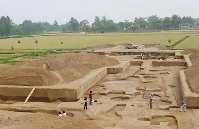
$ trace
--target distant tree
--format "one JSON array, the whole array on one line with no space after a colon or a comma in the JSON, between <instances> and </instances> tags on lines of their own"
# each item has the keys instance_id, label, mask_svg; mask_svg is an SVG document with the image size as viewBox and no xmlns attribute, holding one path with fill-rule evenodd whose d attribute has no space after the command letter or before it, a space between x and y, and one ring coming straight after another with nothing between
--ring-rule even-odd
<instances>
[{"instance_id":1,"label":"distant tree","mask_svg":"<svg viewBox=\"0 0 199 129\"><path fill-rule=\"evenodd\" d=\"M54 31L59 31L60 29L60 27L57 21L55 20L53 24Z\"/></svg>"},{"instance_id":2,"label":"distant tree","mask_svg":"<svg viewBox=\"0 0 199 129\"><path fill-rule=\"evenodd\" d=\"M87 30L89 22L87 20L84 20L80 21L79 27L80 25L80 30L84 32Z\"/></svg>"},{"instance_id":3,"label":"distant tree","mask_svg":"<svg viewBox=\"0 0 199 129\"><path fill-rule=\"evenodd\" d=\"M171 25L173 29L179 29L179 25L181 22L181 17L177 15L173 15L171 19Z\"/></svg>"},{"instance_id":4,"label":"distant tree","mask_svg":"<svg viewBox=\"0 0 199 129\"><path fill-rule=\"evenodd\" d=\"M72 32L78 32L79 30L79 24L78 20L72 17L69 22L69 28L70 28Z\"/></svg>"},{"instance_id":5,"label":"distant tree","mask_svg":"<svg viewBox=\"0 0 199 129\"><path fill-rule=\"evenodd\" d=\"M172 27L172 21L170 17L165 17L163 20L163 28L166 30L170 30Z\"/></svg>"},{"instance_id":6,"label":"distant tree","mask_svg":"<svg viewBox=\"0 0 199 129\"><path fill-rule=\"evenodd\" d=\"M149 24L149 28L153 30L161 30L162 28L162 19L155 15L151 15L153 16L149 16L148 19L147 19Z\"/></svg>"},{"instance_id":7,"label":"distant tree","mask_svg":"<svg viewBox=\"0 0 199 129\"><path fill-rule=\"evenodd\" d=\"M0 19L0 37L7 37L11 34L12 26L12 21L9 16L4 17L6 16L2 16Z\"/></svg>"},{"instance_id":8,"label":"distant tree","mask_svg":"<svg viewBox=\"0 0 199 129\"><path fill-rule=\"evenodd\" d=\"M147 20L145 18L141 17L139 18L135 18L134 22L136 26L140 29L146 29L147 25Z\"/></svg>"}]
</instances>

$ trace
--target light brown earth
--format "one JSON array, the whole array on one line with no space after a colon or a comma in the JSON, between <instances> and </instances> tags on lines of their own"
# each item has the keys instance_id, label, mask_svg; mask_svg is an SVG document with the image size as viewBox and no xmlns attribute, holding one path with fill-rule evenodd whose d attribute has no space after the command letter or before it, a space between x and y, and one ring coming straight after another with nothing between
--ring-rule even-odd
<instances>
[{"instance_id":1,"label":"light brown earth","mask_svg":"<svg viewBox=\"0 0 199 129\"><path fill-rule=\"evenodd\" d=\"M0 85L9 85L30 86L45 86L54 85L62 83L67 83L82 77L94 69L107 66L118 64L118 61L108 57L95 54L92 54L82 53L80 54L65 54L47 57L48 58L43 58L35 61L35 60L31 62L27 62L23 64L18 66L8 65L0 65L0 72L1 70L0 79Z\"/></svg>"},{"instance_id":2,"label":"light brown earth","mask_svg":"<svg viewBox=\"0 0 199 129\"><path fill-rule=\"evenodd\" d=\"M198 109L188 109L187 112L179 112L179 104L182 99L181 93L179 87L179 71L185 68L183 67L174 66L168 67L154 67L151 60L145 60L141 66L132 66L122 73L116 74L109 74L97 84L90 89L88 89L94 91L93 98L98 101L91 106L89 105L87 111L83 110L83 98L76 102L62 102L48 103L30 102L25 104L20 102L8 101L0 101L0 128L5 129L20 129L24 128L37 129L198 129L199 125L199 113ZM66 82L79 78L86 74L85 69L90 70L101 67L117 64L118 62L114 59L126 61L139 60L132 56L111 56L112 60L106 56L101 56L93 54L84 54L83 52L81 56L76 56L76 54L72 54L65 58L64 55L58 55L59 58L51 57L34 62L26 63L27 66L33 66L39 68L43 68L43 64L50 63L50 70L56 71L54 75L64 75L61 71L65 69L66 66L74 70L77 68L79 73L77 77L72 79L63 76L63 80ZM149 109L149 93L154 93L155 97L153 104L153 109ZM68 115L67 117L58 117L58 111L66 111ZM86 66L81 62L87 62ZM81 67L83 69L80 74ZM86 92L84 96L88 96ZM148 51L150 48L146 48ZM152 50L157 48L151 48ZM57 80L60 80L59 76ZM171 60L176 60L172 58Z\"/></svg>"},{"instance_id":3,"label":"light brown earth","mask_svg":"<svg viewBox=\"0 0 199 129\"><path fill-rule=\"evenodd\" d=\"M193 49L188 49L186 50L185 50L181 53L186 54L190 54L190 58L193 66L189 68L186 69L185 72L187 79L187 81L192 91L196 93L199 93L199 84L198 86L199 78L199 72L196 71L199 71L199 50Z\"/></svg>"}]
</instances>

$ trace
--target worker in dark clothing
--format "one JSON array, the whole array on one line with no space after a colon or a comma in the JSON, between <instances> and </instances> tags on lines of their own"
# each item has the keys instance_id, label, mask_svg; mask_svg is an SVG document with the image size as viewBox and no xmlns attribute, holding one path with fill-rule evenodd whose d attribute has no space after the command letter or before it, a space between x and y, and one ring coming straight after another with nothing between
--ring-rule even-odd
<instances>
[{"instance_id":1,"label":"worker in dark clothing","mask_svg":"<svg viewBox=\"0 0 199 129\"><path fill-rule=\"evenodd\" d=\"M152 109L152 104L154 99L154 95L152 94L150 94L150 99L149 97L150 101L150 109Z\"/></svg>"},{"instance_id":2,"label":"worker in dark clothing","mask_svg":"<svg viewBox=\"0 0 199 129\"><path fill-rule=\"evenodd\" d=\"M84 99L84 109L87 110L87 105L88 101L86 96Z\"/></svg>"}]
</instances>

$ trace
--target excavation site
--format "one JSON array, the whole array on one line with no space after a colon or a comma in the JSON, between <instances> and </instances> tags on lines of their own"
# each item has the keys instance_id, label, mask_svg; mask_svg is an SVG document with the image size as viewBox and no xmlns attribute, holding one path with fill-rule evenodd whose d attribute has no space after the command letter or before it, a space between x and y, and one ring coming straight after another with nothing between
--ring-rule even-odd
<instances>
[{"instance_id":1,"label":"excavation site","mask_svg":"<svg viewBox=\"0 0 199 129\"><path fill-rule=\"evenodd\" d=\"M135 49L125 49L125 45L119 45L111 47L89 49L76 53L54 55L27 62L19 63L15 65L0 65L0 129L20 129L24 128L31 129L50 129L48 128L61 129L199 129L199 90L198 81L199 83L198 63L199 51L181 50L162 50L152 45L148 47L139 44ZM86 98L91 90L93 101L91 106L88 102L88 109L84 110L85 96ZM187 107L186 112L180 112L180 108L182 99L186 102ZM59 117L57 113L65 111L67 115L66 117ZM150 98L153 94L153 101L150 106Z\"/></svg>"}]
</instances>

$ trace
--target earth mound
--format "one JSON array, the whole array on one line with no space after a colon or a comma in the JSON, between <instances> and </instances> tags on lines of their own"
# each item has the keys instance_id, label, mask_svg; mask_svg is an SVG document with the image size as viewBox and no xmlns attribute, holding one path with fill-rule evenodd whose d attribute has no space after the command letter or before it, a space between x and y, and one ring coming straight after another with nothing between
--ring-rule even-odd
<instances>
[{"instance_id":1,"label":"earth mound","mask_svg":"<svg viewBox=\"0 0 199 129\"><path fill-rule=\"evenodd\" d=\"M62 117L51 115L45 114L41 114L35 113L37 114L32 114L19 117L10 120L10 119L2 121L0 121L0 128L3 129L102 129L98 124L91 121L89 121L85 119L74 117L76 118L66 117Z\"/></svg>"},{"instance_id":2,"label":"earth mound","mask_svg":"<svg viewBox=\"0 0 199 129\"><path fill-rule=\"evenodd\" d=\"M39 68L25 67L21 67L9 65L0 65L0 72L1 70L0 79L0 85L11 85L28 86L44 86L57 84L59 80L58 78L48 71L44 69Z\"/></svg>"},{"instance_id":3,"label":"earth mound","mask_svg":"<svg viewBox=\"0 0 199 129\"><path fill-rule=\"evenodd\" d=\"M199 93L199 84L198 86L199 78L199 50L193 49L190 49L186 50L182 53L185 54L191 54L190 57L190 58L192 62L193 66L186 69L185 72L187 78L187 82L189 85L192 91L192 92Z\"/></svg>"},{"instance_id":4,"label":"earth mound","mask_svg":"<svg viewBox=\"0 0 199 129\"><path fill-rule=\"evenodd\" d=\"M184 54L190 54L199 52L199 50L197 49L186 49L181 53Z\"/></svg>"},{"instance_id":5,"label":"earth mound","mask_svg":"<svg viewBox=\"0 0 199 129\"><path fill-rule=\"evenodd\" d=\"M93 70L98 68L105 67L118 64L119 62L116 60L112 58L101 55L88 53L73 53L69 54L63 54L52 56L46 57L48 58L43 58L38 60L26 63L27 66L43 68L45 66L46 69L52 71L58 71L61 75L66 83L77 79L82 77L86 74Z\"/></svg>"}]
</instances>

